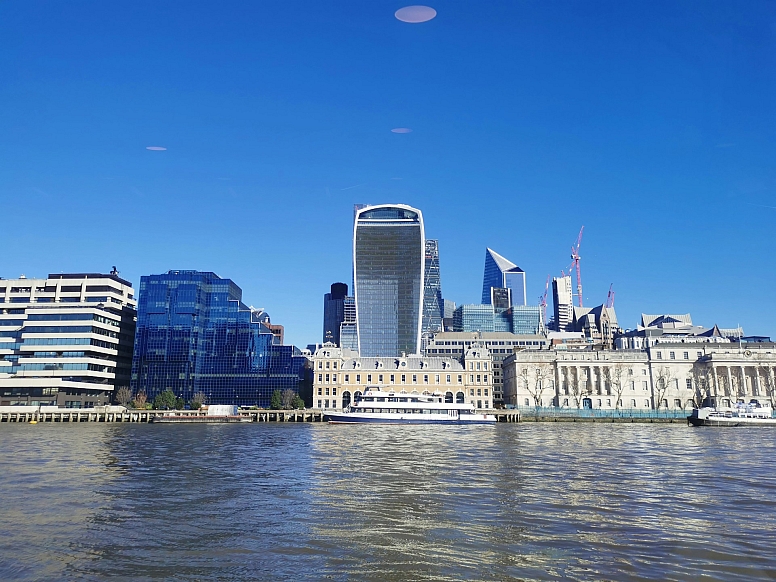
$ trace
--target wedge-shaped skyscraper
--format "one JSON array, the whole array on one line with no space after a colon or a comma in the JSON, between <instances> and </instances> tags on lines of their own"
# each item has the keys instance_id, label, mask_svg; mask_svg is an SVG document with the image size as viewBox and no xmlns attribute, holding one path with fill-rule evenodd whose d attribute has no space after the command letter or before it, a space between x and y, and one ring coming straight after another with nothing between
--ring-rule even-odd
<instances>
[{"instance_id":1,"label":"wedge-shaped skyscraper","mask_svg":"<svg viewBox=\"0 0 776 582\"><path fill-rule=\"evenodd\" d=\"M353 249L354 283L359 350L361 357L383 356L388 357L419 353L424 289L424 229L421 211L409 206L398 204L357 207L354 225Z\"/></svg>"},{"instance_id":2,"label":"wedge-shaped skyscraper","mask_svg":"<svg viewBox=\"0 0 776 582\"><path fill-rule=\"evenodd\" d=\"M488 305L493 304L492 294L494 289L510 289L511 299L511 306L517 306L526 305L526 287L525 272L516 265L491 249L486 248L482 298L482 303Z\"/></svg>"}]
</instances>

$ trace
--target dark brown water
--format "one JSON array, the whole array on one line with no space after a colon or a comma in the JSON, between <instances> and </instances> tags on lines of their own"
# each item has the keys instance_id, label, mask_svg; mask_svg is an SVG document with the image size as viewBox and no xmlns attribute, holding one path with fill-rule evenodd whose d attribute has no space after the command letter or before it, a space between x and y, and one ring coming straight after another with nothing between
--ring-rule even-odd
<instances>
[{"instance_id":1,"label":"dark brown water","mask_svg":"<svg viewBox=\"0 0 776 582\"><path fill-rule=\"evenodd\" d=\"M545 580L776 580L776 430L693 428L677 425L528 424L488 427L275 425L1 425L0 435L0 580L299 580Z\"/></svg>"}]
</instances>

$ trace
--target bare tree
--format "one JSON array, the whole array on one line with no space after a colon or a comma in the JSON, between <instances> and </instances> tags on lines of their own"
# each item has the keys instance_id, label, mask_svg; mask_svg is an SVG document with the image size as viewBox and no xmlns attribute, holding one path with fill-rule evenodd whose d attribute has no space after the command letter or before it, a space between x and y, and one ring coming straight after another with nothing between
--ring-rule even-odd
<instances>
[{"instance_id":1,"label":"bare tree","mask_svg":"<svg viewBox=\"0 0 776 582\"><path fill-rule=\"evenodd\" d=\"M700 408L706 400L706 398L711 396L711 386L712 382L710 376L710 370L706 365L695 363L691 369L690 374L693 385L693 398L694 406Z\"/></svg>"},{"instance_id":2,"label":"bare tree","mask_svg":"<svg viewBox=\"0 0 776 582\"><path fill-rule=\"evenodd\" d=\"M774 367L769 365L765 366L761 365L759 368L763 371L763 382L766 394L765 395L769 398L772 408L776 408L776 379L774 375Z\"/></svg>"},{"instance_id":3,"label":"bare tree","mask_svg":"<svg viewBox=\"0 0 776 582\"><path fill-rule=\"evenodd\" d=\"M120 386L116 391L114 395L115 400L122 406L126 407L128 403L132 400L132 394L130 388L126 386Z\"/></svg>"},{"instance_id":4,"label":"bare tree","mask_svg":"<svg viewBox=\"0 0 776 582\"><path fill-rule=\"evenodd\" d=\"M297 393L291 389L287 389L282 392L282 409L290 409L294 408L294 404Z\"/></svg>"},{"instance_id":5,"label":"bare tree","mask_svg":"<svg viewBox=\"0 0 776 582\"><path fill-rule=\"evenodd\" d=\"M655 401L655 409L660 410L669 388L674 379L672 370L668 366L663 366L657 370L657 374L654 387Z\"/></svg>"},{"instance_id":6,"label":"bare tree","mask_svg":"<svg viewBox=\"0 0 776 582\"><path fill-rule=\"evenodd\" d=\"M578 375L578 369L574 374L568 377L569 391L575 402L577 408L581 408L583 399L587 394L589 390L589 385L587 388L583 388L582 384Z\"/></svg>"},{"instance_id":7,"label":"bare tree","mask_svg":"<svg viewBox=\"0 0 776 582\"><path fill-rule=\"evenodd\" d=\"M144 408L147 400L147 395L144 390L140 390L134 397L134 407L140 409Z\"/></svg>"},{"instance_id":8,"label":"bare tree","mask_svg":"<svg viewBox=\"0 0 776 582\"><path fill-rule=\"evenodd\" d=\"M745 379L731 372L729 380L731 402L731 406L735 406L739 399L745 399L746 388L745 385Z\"/></svg>"},{"instance_id":9,"label":"bare tree","mask_svg":"<svg viewBox=\"0 0 776 582\"><path fill-rule=\"evenodd\" d=\"M548 384L547 380L551 374L551 369L549 365L545 364L541 364L534 367L533 382L529 381L529 371L527 367L521 371L521 378L524 382L526 389L533 399L536 408L543 406L542 395L548 388Z\"/></svg>"},{"instance_id":10,"label":"bare tree","mask_svg":"<svg viewBox=\"0 0 776 582\"><path fill-rule=\"evenodd\" d=\"M615 408L619 409L621 404L623 391L624 393L625 384L623 380L623 376L625 372L625 367L622 363L618 363L613 366L608 366L603 369L604 380L611 388L614 393L615 399Z\"/></svg>"},{"instance_id":11,"label":"bare tree","mask_svg":"<svg viewBox=\"0 0 776 582\"><path fill-rule=\"evenodd\" d=\"M207 397L204 392L198 391L192 396L191 403L192 408L196 409L200 409L203 405L207 403Z\"/></svg>"}]
</instances>

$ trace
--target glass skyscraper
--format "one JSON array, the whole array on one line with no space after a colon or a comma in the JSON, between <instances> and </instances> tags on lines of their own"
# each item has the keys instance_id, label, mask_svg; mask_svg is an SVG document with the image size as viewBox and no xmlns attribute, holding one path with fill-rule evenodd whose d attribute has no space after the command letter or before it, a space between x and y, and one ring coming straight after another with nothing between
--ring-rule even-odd
<instances>
[{"instance_id":1,"label":"glass skyscraper","mask_svg":"<svg viewBox=\"0 0 776 582\"><path fill-rule=\"evenodd\" d=\"M356 209L353 243L354 283L359 349L361 357L386 356L398 356L402 353L419 354L423 305L425 244L422 214L419 210L405 205L374 205Z\"/></svg>"},{"instance_id":2,"label":"glass skyscraper","mask_svg":"<svg viewBox=\"0 0 776 582\"><path fill-rule=\"evenodd\" d=\"M488 247L486 251L483 283L482 304L492 304L492 289L507 288L511 290L511 305L527 305L525 272L516 265Z\"/></svg>"},{"instance_id":3,"label":"glass skyscraper","mask_svg":"<svg viewBox=\"0 0 776 582\"><path fill-rule=\"evenodd\" d=\"M438 240L425 240L425 264L422 333L424 334L442 331L443 303L440 274Z\"/></svg>"},{"instance_id":4,"label":"glass skyscraper","mask_svg":"<svg viewBox=\"0 0 776 582\"><path fill-rule=\"evenodd\" d=\"M141 280L131 382L133 393L143 389L151 401L158 393L168 389L188 401L197 392L205 393L208 403L269 407L272 391L290 389L310 399L311 377L307 359L295 347L273 344L273 333L265 326L266 314L255 312L242 303L242 291L235 283L210 272L186 271L170 271L161 275L142 276Z\"/></svg>"},{"instance_id":5,"label":"glass skyscraper","mask_svg":"<svg viewBox=\"0 0 776 582\"><path fill-rule=\"evenodd\" d=\"M348 291L348 286L344 283L335 283L331 285L330 292L324 295L324 317L323 342L331 342L340 347L340 326L345 320L345 301Z\"/></svg>"}]
</instances>

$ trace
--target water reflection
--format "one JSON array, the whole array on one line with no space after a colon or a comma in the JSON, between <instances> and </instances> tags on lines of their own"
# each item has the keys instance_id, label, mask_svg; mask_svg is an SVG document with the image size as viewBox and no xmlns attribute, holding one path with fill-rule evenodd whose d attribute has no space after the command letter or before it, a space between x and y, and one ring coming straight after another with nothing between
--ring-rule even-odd
<instances>
[{"instance_id":1,"label":"water reflection","mask_svg":"<svg viewBox=\"0 0 776 582\"><path fill-rule=\"evenodd\" d=\"M4 505L0 518L0 580L74 579L287 580L331 578L336 580L683 579L751 580L775 578L776 476L769 469L776 445L764 430L694 430L683 426L534 424L486 427L275 425L205 426L84 425L68 427L45 425L3 426L0 431L0 489Z\"/></svg>"}]
</instances>

